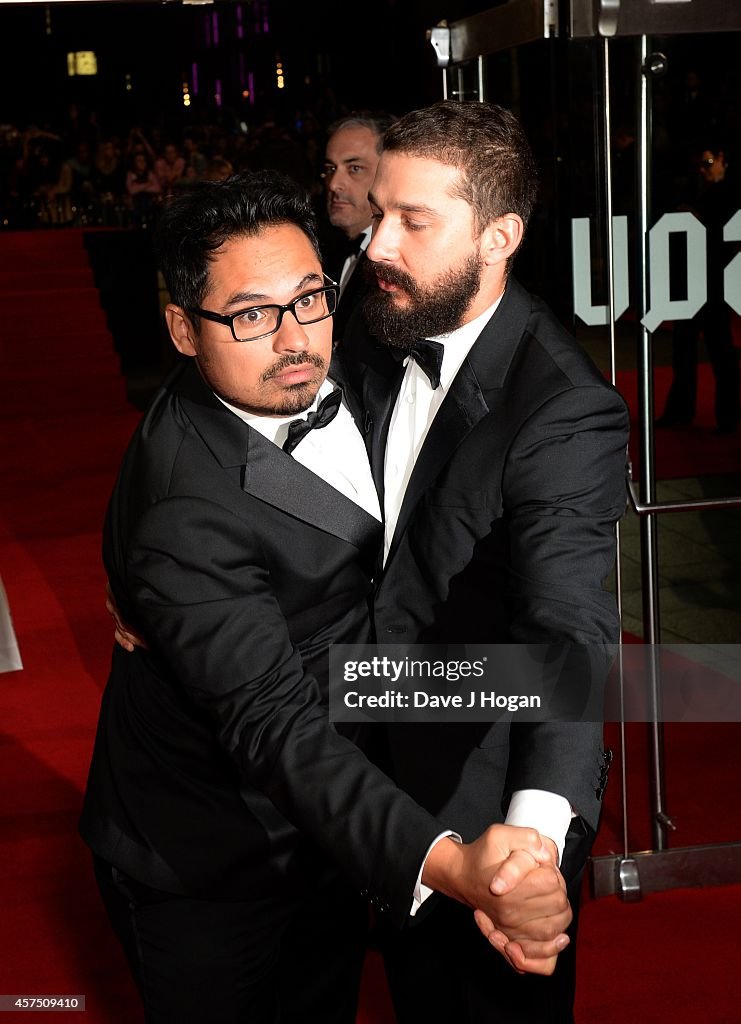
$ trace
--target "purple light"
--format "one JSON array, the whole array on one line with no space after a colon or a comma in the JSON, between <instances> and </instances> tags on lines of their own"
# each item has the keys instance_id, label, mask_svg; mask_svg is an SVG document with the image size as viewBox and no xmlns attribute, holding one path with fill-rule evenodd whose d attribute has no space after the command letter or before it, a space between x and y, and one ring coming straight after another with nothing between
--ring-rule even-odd
<instances>
[{"instance_id":1,"label":"purple light","mask_svg":"<svg viewBox=\"0 0 741 1024\"><path fill-rule=\"evenodd\" d=\"M198 95L198 64L194 62L191 66L191 71L192 91L193 95Z\"/></svg>"},{"instance_id":2,"label":"purple light","mask_svg":"<svg viewBox=\"0 0 741 1024\"><path fill-rule=\"evenodd\" d=\"M215 102L217 107L221 107L222 103L222 83L220 79L215 80Z\"/></svg>"},{"instance_id":3,"label":"purple light","mask_svg":"<svg viewBox=\"0 0 741 1024\"><path fill-rule=\"evenodd\" d=\"M237 38L241 40L244 36L244 32L242 14L242 5L238 4L236 9L237 31Z\"/></svg>"},{"instance_id":4,"label":"purple light","mask_svg":"<svg viewBox=\"0 0 741 1024\"><path fill-rule=\"evenodd\" d=\"M213 40L214 46L218 46L219 42L218 14L214 12L212 16L213 36Z\"/></svg>"},{"instance_id":5,"label":"purple light","mask_svg":"<svg viewBox=\"0 0 741 1024\"><path fill-rule=\"evenodd\" d=\"M250 105L254 105L255 101L254 76L253 72L249 71L247 81L248 81L249 97L249 101Z\"/></svg>"}]
</instances>

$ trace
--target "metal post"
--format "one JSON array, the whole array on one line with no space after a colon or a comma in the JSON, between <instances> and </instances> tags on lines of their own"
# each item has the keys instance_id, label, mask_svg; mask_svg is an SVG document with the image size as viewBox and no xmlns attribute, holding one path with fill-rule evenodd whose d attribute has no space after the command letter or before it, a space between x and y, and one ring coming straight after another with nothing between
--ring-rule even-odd
<instances>
[{"instance_id":1,"label":"metal post","mask_svg":"<svg viewBox=\"0 0 741 1024\"><path fill-rule=\"evenodd\" d=\"M642 577L644 641L650 658L649 671L652 720L649 724L649 738L651 757L651 795L653 849L660 851L667 847L667 830L674 825L664 809L664 740L663 725L660 719L660 662L658 653L660 640L658 577L658 534L656 517L650 513L641 522ZM649 51L647 35L640 36L638 76L639 82L639 210L638 225L640 277L640 308L643 318L649 307L648 238L650 223L651 155L652 134L651 109L652 77L664 68ZM652 505L656 499L654 443L653 369L652 365L651 334L641 322L638 355L638 374L640 418L639 429L641 448L640 486L642 502Z\"/></svg>"},{"instance_id":2,"label":"metal post","mask_svg":"<svg viewBox=\"0 0 741 1024\"><path fill-rule=\"evenodd\" d=\"M611 107L611 86L609 41L606 36L602 42L603 99L603 135L605 178L606 241L608 318L610 339L611 382L615 385L617 369L616 339L614 245L612 186ZM616 863L615 887L618 894L624 901L634 901L641 898L640 885L636 863L629 853L626 738L625 721L622 711L624 670L621 644L618 648L618 664L621 705L620 738L620 767L621 771L623 855ZM616 527L616 590L619 620L622 621L621 539L619 522Z\"/></svg>"}]
</instances>

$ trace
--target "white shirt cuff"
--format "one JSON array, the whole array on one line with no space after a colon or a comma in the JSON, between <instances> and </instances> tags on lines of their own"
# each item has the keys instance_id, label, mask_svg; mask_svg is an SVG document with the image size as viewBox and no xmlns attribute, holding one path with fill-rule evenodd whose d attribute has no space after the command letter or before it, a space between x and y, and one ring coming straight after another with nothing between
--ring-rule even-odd
<instances>
[{"instance_id":1,"label":"white shirt cuff","mask_svg":"<svg viewBox=\"0 0 741 1024\"><path fill-rule=\"evenodd\" d=\"M433 848L442 838L449 837L455 841L461 843L463 838L458 834L450 830L446 830L438 835L429 846L424 858L418 874L414 890L412 903L410 911L410 916L415 916L424 901L435 891L422 883L422 876L427 858Z\"/></svg>"},{"instance_id":2,"label":"white shirt cuff","mask_svg":"<svg viewBox=\"0 0 741 1024\"><path fill-rule=\"evenodd\" d=\"M551 839L557 845L559 866L562 858L566 835L571 819L577 815L566 798L554 793L537 789L523 789L515 792L512 796L504 824L537 829L541 835Z\"/></svg>"}]
</instances>

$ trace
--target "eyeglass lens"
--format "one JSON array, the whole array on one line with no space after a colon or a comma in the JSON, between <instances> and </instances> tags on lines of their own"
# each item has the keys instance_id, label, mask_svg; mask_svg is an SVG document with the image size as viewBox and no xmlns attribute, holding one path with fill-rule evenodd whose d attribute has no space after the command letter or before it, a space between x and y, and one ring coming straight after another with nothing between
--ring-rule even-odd
<instances>
[{"instance_id":1,"label":"eyeglass lens","mask_svg":"<svg viewBox=\"0 0 741 1024\"><path fill-rule=\"evenodd\" d=\"M301 296L285 307L271 305L249 308L233 320L235 335L241 340L255 339L277 331L284 311L291 310L299 324L310 324L324 319L332 314L335 308L335 291L318 290Z\"/></svg>"}]
</instances>

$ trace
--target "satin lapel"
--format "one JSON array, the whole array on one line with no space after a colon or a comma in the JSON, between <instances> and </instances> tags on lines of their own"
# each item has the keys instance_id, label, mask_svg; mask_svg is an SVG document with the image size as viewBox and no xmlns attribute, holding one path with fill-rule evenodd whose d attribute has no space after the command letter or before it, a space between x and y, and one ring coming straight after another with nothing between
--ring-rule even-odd
<instances>
[{"instance_id":1,"label":"satin lapel","mask_svg":"<svg viewBox=\"0 0 741 1024\"><path fill-rule=\"evenodd\" d=\"M344 303L345 309L354 309L361 300L368 285L364 277L365 264L367 263L367 257L364 251L358 255L355 266L349 279L348 280L340 300L340 306Z\"/></svg>"},{"instance_id":2,"label":"satin lapel","mask_svg":"<svg viewBox=\"0 0 741 1024\"><path fill-rule=\"evenodd\" d=\"M406 490L389 553L388 560L392 558L399 541L419 500L439 475L442 468L450 459L459 445L482 418L488 414L489 408L469 362L465 360L454 380L431 426L416 462Z\"/></svg>"},{"instance_id":3,"label":"satin lapel","mask_svg":"<svg viewBox=\"0 0 741 1024\"><path fill-rule=\"evenodd\" d=\"M370 430L370 418L363 406L361 398L356 392L349 381L347 372L339 357L335 355L332 359L328 375L329 379L336 384L342 386L343 390L344 402L351 413L356 425L367 443L367 436Z\"/></svg>"},{"instance_id":4,"label":"satin lapel","mask_svg":"<svg viewBox=\"0 0 741 1024\"><path fill-rule=\"evenodd\" d=\"M245 491L301 520L351 543L361 548L381 533L381 524L371 515L255 431L251 430L250 444L243 485Z\"/></svg>"},{"instance_id":5,"label":"satin lapel","mask_svg":"<svg viewBox=\"0 0 741 1024\"><path fill-rule=\"evenodd\" d=\"M379 376L371 372L367 374L364 391L365 406L371 412L371 431L370 454L372 472L382 509L384 505L384 471L386 443L393 411L405 373L403 365L399 362L395 377L391 379Z\"/></svg>"},{"instance_id":6,"label":"satin lapel","mask_svg":"<svg viewBox=\"0 0 741 1024\"><path fill-rule=\"evenodd\" d=\"M179 390L182 404L195 429L224 469L238 471L240 483L244 491L298 519L359 547L363 546L381 533L381 525L375 518L284 452L228 410L213 395L203 382L195 367L186 368Z\"/></svg>"},{"instance_id":7,"label":"satin lapel","mask_svg":"<svg viewBox=\"0 0 741 1024\"><path fill-rule=\"evenodd\" d=\"M351 317L346 337L336 347L331 372L334 376L336 363L339 380L354 382L356 394L360 395L363 414L363 431L370 460L375 484L380 499L383 504L383 478L384 448L392 411L403 377L403 365L392 354L387 346L377 340L370 334L361 309L356 307Z\"/></svg>"},{"instance_id":8,"label":"satin lapel","mask_svg":"<svg viewBox=\"0 0 741 1024\"><path fill-rule=\"evenodd\" d=\"M510 278L502 301L474 344L452 383L448 393L430 428L417 460L406 491L387 561L391 558L418 502L437 478L458 447L475 425L490 412L492 405L498 401L508 373L523 336L532 310L532 297L514 278Z\"/></svg>"},{"instance_id":9,"label":"satin lapel","mask_svg":"<svg viewBox=\"0 0 741 1024\"><path fill-rule=\"evenodd\" d=\"M516 353L527 331L528 321L533 311L533 298L514 278L510 278L504 295L497 309L482 331L469 353L468 360L485 395L491 389L502 389Z\"/></svg>"}]
</instances>

